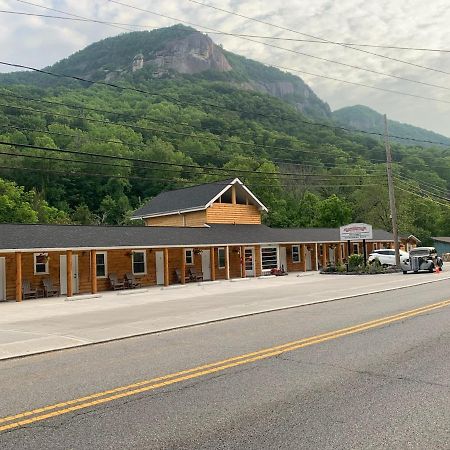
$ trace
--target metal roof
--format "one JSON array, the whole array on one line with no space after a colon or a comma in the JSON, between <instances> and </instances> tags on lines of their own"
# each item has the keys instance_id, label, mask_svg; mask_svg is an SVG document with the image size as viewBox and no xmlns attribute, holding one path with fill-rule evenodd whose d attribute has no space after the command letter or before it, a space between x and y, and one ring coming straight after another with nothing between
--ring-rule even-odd
<instances>
[{"instance_id":1,"label":"metal roof","mask_svg":"<svg viewBox=\"0 0 450 450\"><path fill-rule=\"evenodd\" d=\"M76 249L135 248L146 248L203 246L246 245L289 243L339 242L339 229L327 228L289 229L270 228L264 225L247 225L215 224L205 227L154 227L70 225L14 224L0 224L0 251L13 250ZM392 234L381 230L374 230L374 241L392 241Z\"/></svg>"}]
</instances>

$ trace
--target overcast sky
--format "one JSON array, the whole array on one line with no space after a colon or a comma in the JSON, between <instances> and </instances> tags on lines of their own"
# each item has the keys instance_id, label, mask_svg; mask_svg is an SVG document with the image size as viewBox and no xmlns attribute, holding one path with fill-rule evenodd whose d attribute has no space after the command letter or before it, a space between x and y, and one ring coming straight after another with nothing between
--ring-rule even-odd
<instances>
[{"instance_id":1,"label":"overcast sky","mask_svg":"<svg viewBox=\"0 0 450 450\"><path fill-rule=\"evenodd\" d=\"M431 87L338 65L232 37L210 34L215 42L223 44L226 49L267 64L272 64L384 88L437 99L449 102L444 103L413 98L345 84L309 75L299 74L333 110L361 103L387 115L392 119L430 129L450 137L450 53L394 50L366 48L367 50L449 73L439 73L388 60L335 45L282 41L265 41L275 45L389 74L442 86L448 88ZM375 44L450 49L450 15L449 0L282 0L269 2L265 0L200 0L207 3L267 22L334 41ZM167 19L102 0L29 0L34 4L54 8L80 16L102 20L142 25L149 29L162 27L185 21L228 32L295 38L303 38L299 34L213 10L184 0L119 0L123 3L170 16L177 20ZM20 16L0 13L0 56L2 60L37 67L46 67L97 40L121 33L125 30L99 24ZM31 12L41 14L64 15L26 4L17 0L0 0L1 10ZM0 71L9 71L5 66L0 66Z\"/></svg>"}]
</instances>

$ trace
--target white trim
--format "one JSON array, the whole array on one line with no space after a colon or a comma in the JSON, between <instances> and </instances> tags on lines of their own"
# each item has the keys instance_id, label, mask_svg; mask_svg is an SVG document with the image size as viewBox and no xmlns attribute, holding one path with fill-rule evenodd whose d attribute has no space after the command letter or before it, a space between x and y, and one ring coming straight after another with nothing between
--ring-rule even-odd
<instances>
[{"instance_id":1,"label":"white trim","mask_svg":"<svg viewBox=\"0 0 450 450\"><path fill-rule=\"evenodd\" d=\"M204 210L208 207L206 206L198 206L196 207L188 208L181 210L173 210L166 212L158 213L154 213L145 215L137 216L131 216L131 218L129 218L133 220L140 219L146 219L148 218L164 216L179 215L186 213Z\"/></svg>"},{"instance_id":2,"label":"white trim","mask_svg":"<svg viewBox=\"0 0 450 450\"><path fill-rule=\"evenodd\" d=\"M194 251L193 248L185 248L184 251L185 260L185 264L191 266L195 265L194 255ZM189 264L187 261L187 253L188 251L191 252L191 261Z\"/></svg>"},{"instance_id":3,"label":"white trim","mask_svg":"<svg viewBox=\"0 0 450 450\"><path fill-rule=\"evenodd\" d=\"M38 253L40 252L37 252L33 254L33 263L34 261L33 267L34 275L38 276L41 275L49 275L49 265L48 254L47 252L43 253L45 252ZM45 272L38 272L36 271L36 267L37 261L36 260L37 256L41 256L42 255L47 256L47 260L45 263L45 268ZM44 263L38 263L40 264L44 264Z\"/></svg>"},{"instance_id":4,"label":"white trim","mask_svg":"<svg viewBox=\"0 0 450 450\"><path fill-rule=\"evenodd\" d=\"M265 205L261 203L255 195L238 179L240 178L236 178L232 181L221 191L207 203L205 209L209 207L221 196L233 185L237 183L247 192L260 207L261 210L264 211L268 212L268 210Z\"/></svg>"},{"instance_id":5,"label":"white trim","mask_svg":"<svg viewBox=\"0 0 450 450\"><path fill-rule=\"evenodd\" d=\"M133 275L146 275L147 273L147 254L145 249L143 250L133 250L132 253L132 262L131 260L132 266L132 271ZM135 253L143 253L144 255L144 272L135 272L134 269L134 257Z\"/></svg>"},{"instance_id":6,"label":"white trim","mask_svg":"<svg viewBox=\"0 0 450 450\"><path fill-rule=\"evenodd\" d=\"M108 278L108 268L107 255L107 251L97 251L96 253L96 257L100 254L104 255L104 259L105 275L103 276L97 276L97 260L95 261L96 267L96 278L99 279L104 279Z\"/></svg>"}]
</instances>

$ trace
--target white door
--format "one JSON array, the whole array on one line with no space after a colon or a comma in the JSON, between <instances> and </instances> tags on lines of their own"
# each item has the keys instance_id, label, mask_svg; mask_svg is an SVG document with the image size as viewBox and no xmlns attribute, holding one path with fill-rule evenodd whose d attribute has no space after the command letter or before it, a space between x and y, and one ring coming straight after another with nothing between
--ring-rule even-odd
<instances>
[{"instance_id":1,"label":"white door","mask_svg":"<svg viewBox=\"0 0 450 450\"><path fill-rule=\"evenodd\" d=\"M211 259L210 250L203 250L201 254L203 280L211 280Z\"/></svg>"},{"instance_id":2,"label":"white door","mask_svg":"<svg viewBox=\"0 0 450 450\"><path fill-rule=\"evenodd\" d=\"M244 249L245 267L245 273L246 277L253 277L255 276L254 265L254 247L247 247Z\"/></svg>"},{"instance_id":3,"label":"white door","mask_svg":"<svg viewBox=\"0 0 450 450\"><path fill-rule=\"evenodd\" d=\"M67 259L66 255L60 255L60 294L67 294ZM72 285L73 295L79 292L78 255L72 255Z\"/></svg>"},{"instance_id":4,"label":"white door","mask_svg":"<svg viewBox=\"0 0 450 450\"><path fill-rule=\"evenodd\" d=\"M6 258L4 257L0 257L0 301L5 301L6 299Z\"/></svg>"},{"instance_id":5,"label":"white door","mask_svg":"<svg viewBox=\"0 0 450 450\"><path fill-rule=\"evenodd\" d=\"M164 283L164 252L162 251L156 251L155 253L156 269L156 284L159 285L163 285Z\"/></svg>"},{"instance_id":6,"label":"white door","mask_svg":"<svg viewBox=\"0 0 450 450\"><path fill-rule=\"evenodd\" d=\"M287 268L287 256L286 247L280 247L279 251L280 253L280 269L282 269L286 272L288 271Z\"/></svg>"},{"instance_id":7,"label":"white door","mask_svg":"<svg viewBox=\"0 0 450 450\"><path fill-rule=\"evenodd\" d=\"M312 269L312 254L310 249L306 249L306 269L307 271L311 271Z\"/></svg>"}]
</instances>

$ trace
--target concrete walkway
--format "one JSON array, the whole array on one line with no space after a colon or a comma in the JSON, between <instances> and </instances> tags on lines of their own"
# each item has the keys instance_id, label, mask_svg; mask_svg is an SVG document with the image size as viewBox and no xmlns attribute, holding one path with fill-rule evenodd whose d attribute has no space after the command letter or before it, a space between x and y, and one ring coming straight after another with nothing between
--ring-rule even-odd
<instances>
[{"instance_id":1,"label":"concrete walkway","mask_svg":"<svg viewBox=\"0 0 450 450\"><path fill-rule=\"evenodd\" d=\"M175 286L163 289L155 287L150 289L104 293L100 296L88 298L81 296L75 301L66 301L62 298L31 300L20 303L11 302L0 304L0 359L4 359L100 342L220 320L268 311L299 306L406 287L412 285L434 282L450 283L450 273L445 272L438 274L419 274L415 275L391 274L371 276L353 276L321 275L317 273L294 274L284 277L244 280L235 282L225 281Z\"/></svg>"}]
</instances>

